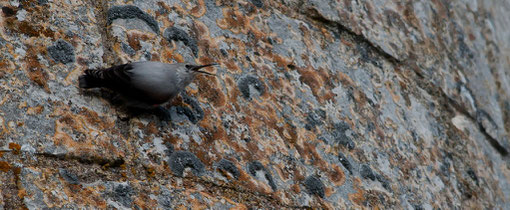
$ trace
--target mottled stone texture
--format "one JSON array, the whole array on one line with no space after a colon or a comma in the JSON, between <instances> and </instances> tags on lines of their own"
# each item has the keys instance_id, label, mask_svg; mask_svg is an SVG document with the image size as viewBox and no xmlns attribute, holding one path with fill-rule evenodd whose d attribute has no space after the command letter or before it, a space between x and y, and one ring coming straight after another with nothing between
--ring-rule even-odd
<instances>
[{"instance_id":1,"label":"mottled stone texture","mask_svg":"<svg viewBox=\"0 0 510 210\"><path fill-rule=\"evenodd\" d=\"M191 207L219 209L234 208L273 208L370 209L504 209L510 207L510 174L508 154L510 150L510 7L509 1L443 0L419 1L403 0L356 1L346 0L246 0L236 1L214 0L77 0L69 1L13 0L0 3L0 208L125 208L142 209ZM98 68L139 60L206 63L216 62L220 65L211 69L218 77L198 76L185 92L167 107L173 120L167 122L151 113L135 113L116 103L112 92L97 90L85 91L78 89L77 78L86 68Z\"/></svg>"}]
</instances>

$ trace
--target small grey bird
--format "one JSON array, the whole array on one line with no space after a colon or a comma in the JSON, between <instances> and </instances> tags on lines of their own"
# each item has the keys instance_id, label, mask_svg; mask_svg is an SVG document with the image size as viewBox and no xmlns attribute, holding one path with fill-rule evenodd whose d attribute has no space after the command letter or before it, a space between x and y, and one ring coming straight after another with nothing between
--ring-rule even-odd
<instances>
[{"instance_id":1,"label":"small grey bird","mask_svg":"<svg viewBox=\"0 0 510 210\"><path fill-rule=\"evenodd\" d=\"M213 63L204 65L196 65L188 63L181 63L171 64L149 61L134 62L111 67L106 69L89 69L84 71L84 74L79 77L79 87L84 89L95 88L107 88L119 94L120 98L124 100L127 106L132 107L145 109L158 108L163 104L170 101L174 98L189 85L197 74L202 73L210 75L215 75L204 71L199 71L202 68L217 64Z\"/></svg>"}]
</instances>

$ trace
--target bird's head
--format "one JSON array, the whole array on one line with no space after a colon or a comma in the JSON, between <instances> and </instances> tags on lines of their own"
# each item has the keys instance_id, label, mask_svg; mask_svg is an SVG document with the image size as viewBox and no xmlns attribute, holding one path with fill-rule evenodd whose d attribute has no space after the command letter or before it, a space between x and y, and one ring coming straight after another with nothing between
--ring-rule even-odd
<instances>
[{"instance_id":1,"label":"bird's head","mask_svg":"<svg viewBox=\"0 0 510 210\"><path fill-rule=\"evenodd\" d=\"M196 74L201 73L213 76L217 76L216 75L208 72L202 71L199 70L205 67L213 66L214 65L218 65L215 63L211 63L209 64L203 65L185 64L184 66L187 72L192 74Z\"/></svg>"}]
</instances>

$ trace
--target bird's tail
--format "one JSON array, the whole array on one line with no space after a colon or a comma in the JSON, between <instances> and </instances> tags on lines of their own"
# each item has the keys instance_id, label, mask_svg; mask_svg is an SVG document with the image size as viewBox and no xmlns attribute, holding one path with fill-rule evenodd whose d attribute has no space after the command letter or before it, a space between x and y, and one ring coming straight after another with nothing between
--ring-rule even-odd
<instances>
[{"instance_id":1,"label":"bird's tail","mask_svg":"<svg viewBox=\"0 0 510 210\"><path fill-rule=\"evenodd\" d=\"M96 70L88 69L84 71L84 74L79 77L79 87L87 89L90 88L102 87L103 70Z\"/></svg>"}]
</instances>

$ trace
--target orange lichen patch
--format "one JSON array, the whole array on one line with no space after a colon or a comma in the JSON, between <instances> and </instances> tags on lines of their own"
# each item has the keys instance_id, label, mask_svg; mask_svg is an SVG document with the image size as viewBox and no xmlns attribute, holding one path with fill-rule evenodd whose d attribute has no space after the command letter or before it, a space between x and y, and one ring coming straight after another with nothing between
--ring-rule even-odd
<instances>
[{"instance_id":1,"label":"orange lichen patch","mask_svg":"<svg viewBox=\"0 0 510 210\"><path fill-rule=\"evenodd\" d=\"M16 67L12 61L8 60L1 60L0 63L0 74L3 74L3 76L0 76L0 78L1 78L7 74L12 74Z\"/></svg>"},{"instance_id":2,"label":"orange lichen patch","mask_svg":"<svg viewBox=\"0 0 510 210\"><path fill-rule=\"evenodd\" d=\"M329 179L337 186L340 186L344 184L345 180L345 175L343 170L337 165L331 165L332 169L328 172Z\"/></svg>"},{"instance_id":3,"label":"orange lichen patch","mask_svg":"<svg viewBox=\"0 0 510 210\"><path fill-rule=\"evenodd\" d=\"M327 169L327 165L328 165L317 152L316 149L316 147L310 143L306 142L304 142L304 154L300 154L302 155L308 159L311 163L311 164L324 171L328 170Z\"/></svg>"},{"instance_id":4,"label":"orange lichen patch","mask_svg":"<svg viewBox=\"0 0 510 210\"><path fill-rule=\"evenodd\" d=\"M169 134L171 135L167 135L164 139L164 142L167 142L173 145L176 145L181 141L179 137L178 139L178 136L176 136Z\"/></svg>"},{"instance_id":5,"label":"orange lichen patch","mask_svg":"<svg viewBox=\"0 0 510 210\"><path fill-rule=\"evenodd\" d=\"M141 48L140 39L141 39L143 35L140 34L135 32L131 32L127 33L127 40L130 47L136 51L140 50Z\"/></svg>"},{"instance_id":6,"label":"orange lichen patch","mask_svg":"<svg viewBox=\"0 0 510 210\"><path fill-rule=\"evenodd\" d=\"M18 109L22 109L27 107L27 102L26 101L19 103L18 108Z\"/></svg>"},{"instance_id":7,"label":"orange lichen patch","mask_svg":"<svg viewBox=\"0 0 510 210\"><path fill-rule=\"evenodd\" d=\"M250 178L247 182L243 182L245 187L252 190L254 192L256 192L266 194L271 194L273 191L269 185L269 184L266 183L266 181L259 180L250 176L249 178Z\"/></svg>"},{"instance_id":8,"label":"orange lichen patch","mask_svg":"<svg viewBox=\"0 0 510 210\"><path fill-rule=\"evenodd\" d=\"M353 94L354 100L357 104L358 109L360 107L361 107L365 106L367 103L367 99L366 95L362 91L358 89L354 89Z\"/></svg>"},{"instance_id":9,"label":"orange lichen patch","mask_svg":"<svg viewBox=\"0 0 510 210\"><path fill-rule=\"evenodd\" d=\"M356 84L348 75L341 72L338 72L338 76L340 80L341 83L346 86L357 86L354 84Z\"/></svg>"},{"instance_id":10,"label":"orange lichen patch","mask_svg":"<svg viewBox=\"0 0 510 210\"><path fill-rule=\"evenodd\" d=\"M245 16L238 8L230 9L232 8L223 8L223 17L226 17L225 18L217 20L216 22L218 26L219 27L225 30L229 30L236 34L241 33L242 33L246 34L248 31L250 27L250 21L249 17Z\"/></svg>"},{"instance_id":11,"label":"orange lichen patch","mask_svg":"<svg viewBox=\"0 0 510 210\"><path fill-rule=\"evenodd\" d=\"M151 56L151 61L160 61L160 59L159 54L155 53L152 53Z\"/></svg>"},{"instance_id":12,"label":"orange lichen patch","mask_svg":"<svg viewBox=\"0 0 510 210\"><path fill-rule=\"evenodd\" d=\"M27 45L27 51L25 59L24 58L25 63L24 67L25 67L28 77L34 82L41 87L43 87L45 91L49 93L50 91L48 85L47 86L48 75L42 68L42 67L38 60L37 55L38 53L43 51L45 50L44 48L39 46L37 47Z\"/></svg>"},{"instance_id":13,"label":"orange lichen patch","mask_svg":"<svg viewBox=\"0 0 510 210\"><path fill-rule=\"evenodd\" d=\"M271 122L268 124L268 127L272 128L277 131L280 136L281 137L288 142L292 144L295 144L297 141L298 136L296 130L295 126L291 125L292 124L286 123L282 126L284 127L280 127L276 125L276 122Z\"/></svg>"},{"instance_id":14,"label":"orange lichen patch","mask_svg":"<svg viewBox=\"0 0 510 210\"><path fill-rule=\"evenodd\" d=\"M97 155L113 155L119 151L116 146L112 145L110 137L104 132L111 132L115 126L115 122L112 120L108 121L98 116L98 114L83 107L79 114L74 114L64 107L58 107L52 114L52 116L60 116L60 118L55 121L55 132L53 139L56 145L64 145L68 150L77 152L77 155L89 155L94 148L100 148L103 150L97 151L102 153Z\"/></svg>"},{"instance_id":15,"label":"orange lichen patch","mask_svg":"<svg viewBox=\"0 0 510 210\"><path fill-rule=\"evenodd\" d=\"M145 132L147 135L151 135L151 134L155 135L159 133L159 131L157 127L155 122L153 121L151 121L145 128Z\"/></svg>"},{"instance_id":16,"label":"orange lichen patch","mask_svg":"<svg viewBox=\"0 0 510 210\"><path fill-rule=\"evenodd\" d=\"M15 18L13 17L9 17L11 18L5 18L5 24L4 26L14 32L21 33L30 36L39 36L39 28L30 24L29 22L25 21L19 21Z\"/></svg>"},{"instance_id":17,"label":"orange lichen patch","mask_svg":"<svg viewBox=\"0 0 510 210\"><path fill-rule=\"evenodd\" d=\"M192 199L194 200L188 199L188 205L191 204L191 209L207 209L207 205L206 205L201 201L197 199ZM191 198L191 196L188 197Z\"/></svg>"},{"instance_id":18,"label":"orange lichen patch","mask_svg":"<svg viewBox=\"0 0 510 210\"><path fill-rule=\"evenodd\" d=\"M171 49L167 49L166 46L162 53L163 57L162 60L163 58L162 62L173 63L176 61L178 62L184 62L184 60L183 56L176 52L175 51L176 48L175 43L171 45L174 47ZM175 61L173 61L174 59Z\"/></svg>"},{"instance_id":19,"label":"orange lichen patch","mask_svg":"<svg viewBox=\"0 0 510 210\"><path fill-rule=\"evenodd\" d=\"M335 39L332 34L331 31L326 28L321 26L322 25L318 25L319 28L320 26L320 32L323 36L326 41L330 42L334 42L335 40ZM327 42L323 43L326 44L326 43Z\"/></svg>"},{"instance_id":20,"label":"orange lichen patch","mask_svg":"<svg viewBox=\"0 0 510 210\"><path fill-rule=\"evenodd\" d=\"M436 18L440 20L443 20L448 18L449 9L448 8L445 4L448 4L444 2L439 0L432 0L432 2L435 6L434 8L437 12L437 16Z\"/></svg>"},{"instance_id":21,"label":"orange lichen patch","mask_svg":"<svg viewBox=\"0 0 510 210\"><path fill-rule=\"evenodd\" d=\"M238 73L242 73L242 71L239 66L238 67L234 60L230 59L227 60L223 60L223 64L225 65L227 70L232 73L234 74Z\"/></svg>"},{"instance_id":22,"label":"orange lichen patch","mask_svg":"<svg viewBox=\"0 0 510 210\"><path fill-rule=\"evenodd\" d=\"M21 145L11 142L10 144L9 142L9 149L11 149L12 153L18 155L16 154L20 154L21 146Z\"/></svg>"},{"instance_id":23,"label":"orange lichen patch","mask_svg":"<svg viewBox=\"0 0 510 210\"><path fill-rule=\"evenodd\" d=\"M235 203L237 204L232 204L236 206L233 207L229 209L231 210L246 210L248 209L246 205L242 204L241 204Z\"/></svg>"},{"instance_id":24,"label":"orange lichen patch","mask_svg":"<svg viewBox=\"0 0 510 210\"><path fill-rule=\"evenodd\" d=\"M206 8L205 4L203 0L198 0L198 5L197 5L191 9L190 14L198 18L203 16L206 12Z\"/></svg>"},{"instance_id":25,"label":"orange lichen patch","mask_svg":"<svg viewBox=\"0 0 510 210\"><path fill-rule=\"evenodd\" d=\"M316 53L313 51L315 51L313 45L313 41L311 40L315 39L311 36L311 33L309 29L302 23L299 24L299 28L301 31L303 36L301 40L303 41L307 49L312 50L312 53Z\"/></svg>"},{"instance_id":26,"label":"orange lichen patch","mask_svg":"<svg viewBox=\"0 0 510 210\"><path fill-rule=\"evenodd\" d=\"M354 178L353 181L353 187L356 192L357 193L352 193L348 195L350 201L355 204L359 206L362 206L363 202L366 200L365 197L363 190L359 187L361 184L361 180L358 178Z\"/></svg>"},{"instance_id":27,"label":"orange lichen patch","mask_svg":"<svg viewBox=\"0 0 510 210\"><path fill-rule=\"evenodd\" d=\"M44 107L40 105L35 107L30 107L28 108L26 113L29 115L36 115L40 114L44 111Z\"/></svg>"},{"instance_id":28,"label":"orange lichen patch","mask_svg":"<svg viewBox=\"0 0 510 210\"><path fill-rule=\"evenodd\" d=\"M0 116L0 136L2 136L7 133L9 133L9 131L8 127L5 126L5 122L4 118ZM8 98L7 96L6 98Z\"/></svg>"},{"instance_id":29,"label":"orange lichen patch","mask_svg":"<svg viewBox=\"0 0 510 210\"><path fill-rule=\"evenodd\" d=\"M312 91L313 95L322 103L326 100L330 100L334 98L334 94L330 91L328 92L324 86L327 84L322 78L319 72L320 71L316 71L309 69L298 69L299 73L301 74L300 81L305 84L309 86ZM330 89L332 88L327 88Z\"/></svg>"},{"instance_id":30,"label":"orange lichen patch","mask_svg":"<svg viewBox=\"0 0 510 210\"><path fill-rule=\"evenodd\" d=\"M73 195L71 196L70 197L70 202L77 204L82 204L91 205L95 207L103 209L106 208L106 202L102 196L98 193L102 189L95 189L92 187L88 187L75 189L73 188L77 186L73 186L69 185L69 186L64 188L64 191L65 195Z\"/></svg>"},{"instance_id":31,"label":"orange lichen patch","mask_svg":"<svg viewBox=\"0 0 510 210\"><path fill-rule=\"evenodd\" d=\"M195 80L199 89L200 97L205 97L210 104L211 102L213 107L221 107L225 105L226 101L226 97L223 93L220 88L221 86L218 81L217 78L203 77L197 77Z\"/></svg>"},{"instance_id":32,"label":"orange lichen patch","mask_svg":"<svg viewBox=\"0 0 510 210\"><path fill-rule=\"evenodd\" d=\"M9 163L5 161L0 161L0 171L7 172L9 171L11 167Z\"/></svg>"},{"instance_id":33,"label":"orange lichen patch","mask_svg":"<svg viewBox=\"0 0 510 210\"><path fill-rule=\"evenodd\" d=\"M67 75L64 80L64 84L66 85L70 85L76 83L77 86L79 84L75 81L77 81L79 76L83 73L83 67L81 66L76 65Z\"/></svg>"},{"instance_id":34,"label":"orange lichen patch","mask_svg":"<svg viewBox=\"0 0 510 210\"><path fill-rule=\"evenodd\" d=\"M402 13L403 13L403 17L406 23L417 29L420 28L422 28L419 20L416 16L414 11L414 7L412 3L413 2L407 2L403 8L404 9Z\"/></svg>"},{"instance_id":35,"label":"orange lichen patch","mask_svg":"<svg viewBox=\"0 0 510 210\"><path fill-rule=\"evenodd\" d=\"M30 79L34 82L41 87L43 87L46 92L50 93L50 90L47 84L48 77L46 72L44 71L40 68L30 68L32 69L27 69L27 73Z\"/></svg>"},{"instance_id":36,"label":"orange lichen patch","mask_svg":"<svg viewBox=\"0 0 510 210\"><path fill-rule=\"evenodd\" d=\"M394 102L397 103L400 101L400 97L399 95L394 92L396 92L394 87L391 81L387 81L386 83L385 81L385 85L389 91L389 92L391 95Z\"/></svg>"},{"instance_id":37,"label":"orange lichen patch","mask_svg":"<svg viewBox=\"0 0 510 210\"><path fill-rule=\"evenodd\" d=\"M158 206L157 200L151 199L148 195L144 194L140 194L137 196L136 197L134 201L134 204L145 209L156 209Z\"/></svg>"},{"instance_id":38,"label":"orange lichen patch","mask_svg":"<svg viewBox=\"0 0 510 210\"><path fill-rule=\"evenodd\" d=\"M292 64L292 60L283 56L276 54L272 54L272 61L275 62L278 67L288 68L288 65L291 64Z\"/></svg>"},{"instance_id":39,"label":"orange lichen patch","mask_svg":"<svg viewBox=\"0 0 510 210\"><path fill-rule=\"evenodd\" d=\"M291 186L290 189L292 191L297 194L299 194L301 191L299 184L295 184Z\"/></svg>"}]
</instances>

